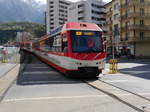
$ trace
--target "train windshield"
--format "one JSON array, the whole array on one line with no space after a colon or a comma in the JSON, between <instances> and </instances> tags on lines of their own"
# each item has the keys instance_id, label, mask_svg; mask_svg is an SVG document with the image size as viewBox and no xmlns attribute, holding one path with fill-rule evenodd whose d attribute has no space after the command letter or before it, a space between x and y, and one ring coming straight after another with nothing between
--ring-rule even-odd
<instances>
[{"instance_id":1,"label":"train windshield","mask_svg":"<svg viewBox=\"0 0 150 112\"><path fill-rule=\"evenodd\" d=\"M79 52L77 53L85 52L89 53L90 52L101 52L102 50L102 40L101 36L102 38L102 33L99 31L71 31L71 32L72 48L73 52Z\"/></svg>"}]
</instances>

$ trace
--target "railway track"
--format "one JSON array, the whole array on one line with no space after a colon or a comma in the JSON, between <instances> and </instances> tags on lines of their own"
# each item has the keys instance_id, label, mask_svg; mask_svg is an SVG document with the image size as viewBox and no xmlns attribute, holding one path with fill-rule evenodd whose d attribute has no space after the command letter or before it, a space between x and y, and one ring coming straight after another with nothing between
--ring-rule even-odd
<instances>
[{"instance_id":1,"label":"railway track","mask_svg":"<svg viewBox=\"0 0 150 112\"><path fill-rule=\"evenodd\" d=\"M97 79L99 80L81 80L85 83L91 87L101 92L102 92L107 95L118 101L135 110L138 112L150 112L150 107L149 109L146 107L150 105L150 99L146 98L143 96L132 92L124 89L122 88L120 88L111 84L107 82L101 81L103 80ZM29 58L28 63L32 63L32 61L34 60L30 59ZM29 57L31 58L30 55ZM26 65L27 67L27 64Z\"/></svg>"},{"instance_id":2,"label":"railway track","mask_svg":"<svg viewBox=\"0 0 150 112\"><path fill-rule=\"evenodd\" d=\"M111 97L126 105L135 110L138 112L150 112L150 108L146 108L149 106L150 106L150 99L146 98L145 97L140 95L124 89L122 88L120 88L106 82L102 81L99 79L95 81L91 80L83 80L83 82L84 82L93 88L99 91L104 93L105 94L106 94Z\"/></svg>"},{"instance_id":3,"label":"railway track","mask_svg":"<svg viewBox=\"0 0 150 112\"><path fill-rule=\"evenodd\" d=\"M147 104L149 107L150 103L150 99L149 99L137 94L130 91L128 91L122 88L117 87L113 85L103 81L99 79L97 80L82 80L82 81L90 86L95 89L106 94L111 97L126 105L135 110L138 112L150 112L150 110L147 109ZM127 97L132 97L131 99Z\"/></svg>"}]
</instances>

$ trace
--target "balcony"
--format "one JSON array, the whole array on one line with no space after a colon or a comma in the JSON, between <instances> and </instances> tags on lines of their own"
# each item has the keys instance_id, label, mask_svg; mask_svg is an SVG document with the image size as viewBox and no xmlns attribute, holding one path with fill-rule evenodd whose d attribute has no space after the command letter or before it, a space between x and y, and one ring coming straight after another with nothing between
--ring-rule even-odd
<instances>
[{"instance_id":1,"label":"balcony","mask_svg":"<svg viewBox=\"0 0 150 112\"><path fill-rule=\"evenodd\" d=\"M140 0L139 1L137 0L131 0L127 3L125 3L121 5L121 8L127 8L133 6L150 6L150 1L146 1L140 2Z\"/></svg>"},{"instance_id":2,"label":"balcony","mask_svg":"<svg viewBox=\"0 0 150 112\"><path fill-rule=\"evenodd\" d=\"M150 25L128 25L130 26L122 27L121 29L122 33L124 31L135 30L148 31L150 31Z\"/></svg>"},{"instance_id":3,"label":"balcony","mask_svg":"<svg viewBox=\"0 0 150 112\"><path fill-rule=\"evenodd\" d=\"M141 39L140 36L134 36L136 37L132 36L129 36L127 40L125 41L130 42L150 42L150 36L147 36L146 38L146 36ZM125 40L125 37L123 37L123 40Z\"/></svg>"},{"instance_id":4,"label":"balcony","mask_svg":"<svg viewBox=\"0 0 150 112\"><path fill-rule=\"evenodd\" d=\"M124 20L132 18L150 18L150 13L139 13L141 12L133 13L133 12L126 15L121 16L121 19Z\"/></svg>"},{"instance_id":5,"label":"balcony","mask_svg":"<svg viewBox=\"0 0 150 112\"><path fill-rule=\"evenodd\" d=\"M108 26L112 25L113 22L111 21L106 21L106 26Z\"/></svg>"},{"instance_id":6,"label":"balcony","mask_svg":"<svg viewBox=\"0 0 150 112\"><path fill-rule=\"evenodd\" d=\"M111 31L107 31L107 35L109 36L113 36L113 32Z\"/></svg>"},{"instance_id":7,"label":"balcony","mask_svg":"<svg viewBox=\"0 0 150 112\"><path fill-rule=\"evenodd\" d=\"M108 17L112 16L113 11L112 13L112 11L108 11L106 14L106 17Z\"/></svg>"}]
</instances>

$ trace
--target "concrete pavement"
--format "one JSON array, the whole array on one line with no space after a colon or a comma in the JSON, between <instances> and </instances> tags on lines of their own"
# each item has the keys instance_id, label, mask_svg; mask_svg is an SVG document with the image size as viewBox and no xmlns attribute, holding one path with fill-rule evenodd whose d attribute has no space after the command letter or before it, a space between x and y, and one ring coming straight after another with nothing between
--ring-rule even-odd
<instances>
[{"instance_id":1,"label":"concrete pavement","mask_svg":"<svg viewBox=\"0 0 150 112\"><path fill-rule=\"evenodd\" d=\"M17 77L16 81L12 84L8 90L4 95L2 100L0 103L0 112L32 112L34 111L39 112L43 111L44 112L59 112L57 111L66 112L136 112L138 111L122 103L106 94L91 87L85 83L80 80L67 78L59 72L45 64L40 61L34 57L27 54L25 55L29 60L24 70L20 73L18 72L22 67L16 67L15 70L11 71L7 76L6 80L2 82L0 80L0 85L2 84L3 87L8 86L6 83L10 82ZM148 61L142 62L139 61L131 62L121 62L119 68L121 73L111 75L107 74L99 78L101 80L112 85L114 85L108 89L106 85L100 84L96 78L93 82L97 82L98 86L126 99L131 99L132 103L141 108L146 107L146 112L148 112L149 107L148 103L142 103L139 99L135 99L134 95L130 95L127 93L121 92L116 90L113 86L117 87L142 95L143 97L150 98L150 87L149 89L150 82L145 73L145 78L138 77L135 72L126 74L122 74L125 69L132 69L137 68L137 72L139 69L139 74L149 70L149 65ZM148 66L143 70L138 68L144 66Z\"/></svg>"},{"instance_id":2,"label":"concrete pavement","mask_svg":"<svg viewBox=\"0 0 150 112\"><path fill-rule=\"evenodd\" d=\"M124 104L113 98L91 87L85 83L80 80L74 79L70 79L65 77L60 73L54 69L42 63L36 59L32 57L32 61L26 66L25 71L20 74L19 75L16 81L6 93L4 98L0 104L0 106L1 112L21 112L34 112L32 111L41 112L41 111L48 112L59 112L57 111L66 112L137 112L137 111ZM125 94L118 94L123 96Z\"/></svg>"}]
</instances>

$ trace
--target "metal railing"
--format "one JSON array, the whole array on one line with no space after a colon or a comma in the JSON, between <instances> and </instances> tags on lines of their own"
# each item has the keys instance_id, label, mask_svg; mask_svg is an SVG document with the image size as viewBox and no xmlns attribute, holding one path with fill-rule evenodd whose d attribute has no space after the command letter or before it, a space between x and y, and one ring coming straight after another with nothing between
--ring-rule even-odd
<instances>
[{"instance_id":1,"label":"metal railing","mask_svg":"<svg viewBox=\"0 0 150 112\"><path fill-rule=\"evenodd\" d=\"M131 0L127 3L123 3L121 6L121 8L126 8L130 6L142 6L143 5L150 6L150 1L146 1L140 2L140 0Z\"/></svg>"},{"instance_id":2,"label":"metal railing","mask_svg":"<svg viewBox=\"0 0 150 112\"><path fill-rule=\"evenodd\" d=\"M150 42L150 36L146 36L142 37L138 36L129 36L126 38L129 38L125 41L132 42ZM124 40L126 37L123 37Z\"/></svg>"},{"instance_id":3,"label":"metal railing","mask_svg":"<svg viewBox=\"0 0 150 112\"><path fill-rule=\"evenodd\" d=\"M121 27L121 31L135 30L144 30L149 31L150 29L150 25L131 25L127 26Z\"/></svg>"},{"instance_id":4,"label":"metal railing","mask_svg":"<svg viewBox=\"0 0 150 112\"><path fill-rule=\"evenodd\" d=\"M136 13L132 12L130 13L126 14L128 15L123 15L122 14L121 19L126 19L134 17L139 18L150 18L150 13L146 13L134 12Z\"/></svg>"}]
</instances>

